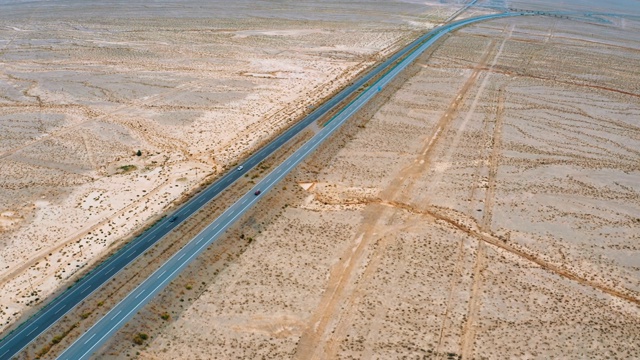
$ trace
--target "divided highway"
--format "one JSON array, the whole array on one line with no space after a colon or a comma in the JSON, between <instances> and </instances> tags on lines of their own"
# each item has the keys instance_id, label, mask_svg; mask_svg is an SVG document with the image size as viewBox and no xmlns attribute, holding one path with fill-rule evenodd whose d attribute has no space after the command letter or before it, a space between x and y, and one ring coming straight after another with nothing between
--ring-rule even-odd
<instances>
[{"instance_id":1,"label":"divided highway","mask_svg":"<svg viewBox=\"0 0 640 360\"><path fill-rule=\"evenodd\" d=\"M380 74L418 45L430 37L433 33L427 33L414 41L366 74L355 82L324 103L302 120L294 125L258 151L241 164L243 170L232 169L226 174L182 206L176 211L163 219L150 229L132 241L94 269L69 289L56 298L10 333L0 341L0 360L10 359L19 352L81 302L108 281L121 270L206 204L213 199L235 181L243 176L255 166L267 158L275 151L309 125L325 115L364 85Z\"/></svg>"},{"instance_id":2,"label":"divided highway","mask_svg":"<svg viewBox=\"0 0 640 360\"><path fill-rule=\"evenodd\" d=\"M120 302L61 354L59 359L87 359L169 283L228 228L293 169L318 147L346 121L372 98L429 47L447 33L469 24L481 21L521 15L532 15L528 13L505 13L467 19L437 28L419 39L403 50L407 57L390 69L336 115L312 138L258 183L252 190L245 194L192 240L177 252L158 269ZM205 202L214 197L221 190L258 163L290 138L295 132L287 132L289 137L281 136L244 163L242 171L232 171L175 213L180 221L191 214ZM136 241L153 243L155 239L164 235L180 222L170 223L166 219ZM373 70L374 75L367 76L338 95L337 99L343 99L384 69L382 66ZM335 100L324 105L311 115L312 120L305 119L299 126L300 130L337 104L341 100ZM74 293L74 299L86 296L76 292L81 291L87 294L94 288L91 282L83 280ZM121 250L114 258L132 258L135 244ZM65 305L59 301L54 305L48 306L45 310L63 313ZM110 262L107 266L101 265L94 273L111 268L114 264ZM28 327L23 327L20 334L26 331L36 332ZM91 273L86 279L94 279L100 277ZM5 355L0 347L0 359L7 359ZM384 64L388 65L396 61L392 58Z\"/></svg>"},{"instance_id":3,"label":"divided highway","mask_svg":"<svg viewBox=\"0 0 640 360\"><path fill-rule=\"evenodd\" d=\"M268 157L275 151L310 124L322 117L365 84L388 68L418 45L430 37L433 33L428 33L420 37L335 96L317 108L313 112L255 153L243 163L241 172L233 169L182 206L174 213L164 218L153 227L137 238L132 241L112 256L106 260L66 291L52 301L0 341L0 360L9 359L18 353L32 341L110 279L127 265L143 253L225 189L236 180ZM170 220L175 216L175 222Z\"/></svg>"}]
</instances>

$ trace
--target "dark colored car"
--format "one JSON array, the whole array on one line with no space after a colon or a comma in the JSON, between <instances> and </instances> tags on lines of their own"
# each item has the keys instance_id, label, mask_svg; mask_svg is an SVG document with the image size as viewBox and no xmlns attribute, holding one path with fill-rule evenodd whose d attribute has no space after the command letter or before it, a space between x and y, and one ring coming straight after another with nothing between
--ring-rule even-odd
<instances>
[{"instance_id":1,"label":"dark colored car","mask_svg":"<svg viewBox=\"0 0 640 360\"><path fill-rule=\"evenodd\" d=\"M173 216L169 219L169 222L175 222L177 220L178 216L175 215Z\"/></svg>"},{"instance_id":2,"label":"dark colored car","mask_svg":"<svg viewBox=\"0 0 640 360\"><path fill-rule=\"evenodd\" d=\"M256 196L260 195L261 191L262 190L258 190L254 193Z\"/></svg>"}]
</instances>

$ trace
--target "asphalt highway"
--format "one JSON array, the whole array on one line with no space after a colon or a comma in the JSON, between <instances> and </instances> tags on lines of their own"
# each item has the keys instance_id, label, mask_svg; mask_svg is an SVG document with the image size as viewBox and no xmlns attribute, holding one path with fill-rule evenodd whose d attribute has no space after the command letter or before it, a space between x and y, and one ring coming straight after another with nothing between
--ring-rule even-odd
<instances>
[{"instance_id":1,"label":"asphalt highway","mask_svg":"<svg viewBox=\"0 0 640 360\"><path fill-rule=\"evenodd\" d=\"M241 164L242 170L232 169L226 174L182 206L174 213L169 215L143 234L132 241L89 273L6 336L0 340L0 360L9 359L20 352L36 338L59 320L68 312L108 281L121 270L206 204L213 199L231 184L268 157L275 151L309 125L325 115L352 94L372 79L384 71L418 45L430 37L430 32L417 39L382 63L313 111L305 118L291 127L255 153Z\"/></svg>"},{"instance_id":2,"label":"asphalt highway","mask_svg":"<svg viewBox=\"0 0 640 360\"><path fill-rule=\"evenodd\" d=\"M418 45L422 43L433 35L432 31L415 40L336 95L321 105L307 116L262 148L241 164L242 170L233 169L182 206L175 213L171 214L102 263L69 289L53 300L42 309L24 322L16 329L0 340L0 360L9 359L20 351L39 335L56 322L94 291L99 288L122 269L189 217L231 184L269 156L276 150L309 125L325 115L357 90L384 71ZM175 221L169 221L176 215Z\"/></svg>"},{"instance_id":3,"label":"asphalt highway","mask_svg":"<svg viewBox=\"0 0 640 360\"><path fill-rule=\"evenodd\" d=\"M121 301L63 352L58 359L87 359L142 308L171 282L175 277L261 198L311 153L318 147L346 121L419 56L423 52L445 34L466 25L476 22L512 16L525 15L520 13L505 13L466 19L435 29L419 47L413 50L399 63L390 69L374 83L369 86L354 100L345 107L336 115L312 138L264 178L250 191L240 198L198 235L176 253ZM253 158L244 163L242 171L234 171L219 180L219 187L213 186L204 193L219 191L257 164ZM175 213L180 219L192 213L205 201L211 198L198 196ZM174 223L162 222L149 232L150 239L161 234L165 234L178 224L177 219ZM271 152L287 140L275 141L261 151ZM89 284L77 288L88 294L92 289ZM118 257L131 257L128 250L124 249ZM57 306L50 307L52 311L63 312L58 310ZM111 265L99 268L111 269ZM154 240L141 240L151 242Z\"/></svg>"}]
</instances>

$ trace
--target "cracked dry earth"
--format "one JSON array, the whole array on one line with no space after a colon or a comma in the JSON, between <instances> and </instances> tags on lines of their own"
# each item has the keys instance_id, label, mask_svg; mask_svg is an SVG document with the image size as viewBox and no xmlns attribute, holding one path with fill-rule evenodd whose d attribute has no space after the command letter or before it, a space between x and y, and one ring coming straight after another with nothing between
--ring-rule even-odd
<instances>
[{"instance_id":1,"label":"cracked dry earth","mask_svg":"<svg viewBox=\"0 0 640 360\"><path fill-rule=\"evenodd\" d=\"M551 18L529 18L494 21L465 29L442 42L434 53L418 60L404 82L397 82L335 138L329 141L286 182L278 195L288 204L238 259L214 279L208 289L178 318L166 324L140 352L140 358L263 358L318 359L433 358L437 359L572 358L640 358L640 233L640 88L638 23L627 21L624 29L613 23L593 30L594 24ZM588 40L581 35L587 30L595 34Z\"/></svg>"}]
</instances>

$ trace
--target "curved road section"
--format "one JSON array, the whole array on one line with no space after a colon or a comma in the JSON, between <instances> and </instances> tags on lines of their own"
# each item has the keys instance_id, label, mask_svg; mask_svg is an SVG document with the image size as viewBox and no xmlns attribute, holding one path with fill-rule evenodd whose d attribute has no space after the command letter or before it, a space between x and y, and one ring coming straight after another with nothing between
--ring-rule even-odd
<instances>
[{"instance_id":1,"label":"curved road section","mask_svg":"<svg viewBox=\"0 0 640 360\"><path fill-rule=\"evenodd\" d=\"M504 13L467 19L433 30L429 39L413 51L403 60L363 92L325 125L325 127L281 164L259 182L252 190L245 194L232 205L220 216L186 245L175 253L172 257L128 295L62 353L58 359L87 359L156 295L166 287L171 281L228 228L293 169L318 147L347 120L372 98L423 52L446 33L475 22L520 15L530 15L527 13Z\"/></svg>"}]
</instances>

